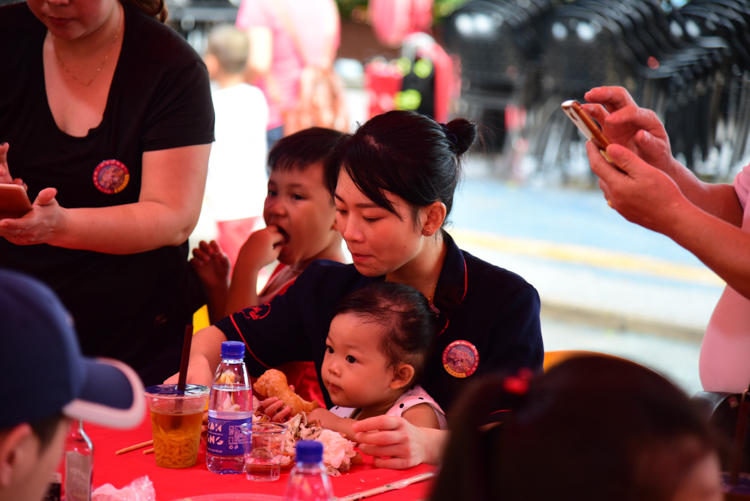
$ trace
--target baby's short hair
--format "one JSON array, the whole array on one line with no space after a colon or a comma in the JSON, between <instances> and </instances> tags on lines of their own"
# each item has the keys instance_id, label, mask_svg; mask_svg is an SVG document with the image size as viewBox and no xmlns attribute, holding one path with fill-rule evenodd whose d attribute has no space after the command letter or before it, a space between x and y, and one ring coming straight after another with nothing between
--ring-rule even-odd
<instances>
[{"instance_id":1,"label":"baby's short hair","mask_svg":"<svg viewBox=\"0 0 750 501\"><path fill-rule=\"evenodd\" d=\"M427 299L416 289L407 285L390 282L373 282L350 293L340 301L334 311L335 315L350 313L360 316L366 321L382 325L386 333L381 342L381 349L388 361L389 366L395 367L400 363L408 363L414 367L415 375L411 383L415 385L423 372L427 357L437 334L437 315L431 307Z\"/></svg>"},{"instance_id":2,"label":"baby's short hair","mask_svg":"<svg viewBox=\"0 0 750 501\"><path fill-rule=\"evenodd\" d=\"M206 53L213 55L217 60L223 72L230 74L239 74L244 72L248 58L249 46L249 41L246 33L232 25L228 24L221 24L211 29L208 35Z\"/></svg>"}]
</instances>

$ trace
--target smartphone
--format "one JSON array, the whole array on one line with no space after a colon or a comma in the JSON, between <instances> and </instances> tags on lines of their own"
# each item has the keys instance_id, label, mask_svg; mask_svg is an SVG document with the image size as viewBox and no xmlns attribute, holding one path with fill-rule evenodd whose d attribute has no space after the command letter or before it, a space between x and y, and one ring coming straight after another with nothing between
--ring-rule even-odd
<instances>
[{"instance_id":1,"label":"smartphone","mask_svg":"<svg viewBox=\"0 0 750 501\"><path fill-rule=\"evenodd\" d=\"M567 100L562 103L561 107L563 111L586 137L594 142L600 149L605 151L610 142L602 132L600 127L582 107L576 100Z\"/></svg>"},{"instance_id":2,"label":"smartphone","mask_svg":"<svg viewBox=\"0 0 750 501\"><path fill-rule=\"evenodd\" d=\"M25 190L22 186L14 184L0 184L0 219L5 218L16 218L21 217L32 209L31 203Z\"/></svg>"}]
</instances>

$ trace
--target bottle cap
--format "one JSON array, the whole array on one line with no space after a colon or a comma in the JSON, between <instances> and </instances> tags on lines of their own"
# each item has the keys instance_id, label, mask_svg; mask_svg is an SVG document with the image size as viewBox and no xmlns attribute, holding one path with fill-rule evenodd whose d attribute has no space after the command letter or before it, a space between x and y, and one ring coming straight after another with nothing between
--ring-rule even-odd
<instances>
[{"instance_id":1,"label":"bottle cap","mask_svg":"<svg viewBox=\"0 0 750 501\"><path fill-rule=\"evenodd\" d=\"M244 343L237 341L223 341L221 347L221 358L240 359L244 357L245 347Z\"/></svg>"},{"instance_id":2,"label":"bottle cap","mask_svg":"<svg viewBox=\"0 0 750 501\"><path fill-rule=\"evenodd\" d=\"M304 463L318 463L322 461L323 449L323 445L321 442L308 440L302 440L297 442L296 447L296 461Z\"/></svg>"}]
</instances>

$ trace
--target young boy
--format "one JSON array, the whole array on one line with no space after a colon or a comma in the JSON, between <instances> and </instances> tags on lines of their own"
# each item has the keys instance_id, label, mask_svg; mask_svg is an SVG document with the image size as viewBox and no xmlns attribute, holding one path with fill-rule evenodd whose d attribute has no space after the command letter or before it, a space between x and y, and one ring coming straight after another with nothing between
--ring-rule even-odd
<instances>
[{"instance_id":1,"label":"young boy","mask_svg":"<svg viewBox=\"0 0 750 501\"><path fill-rule=\"evenodd\" d=\"M228 286L229 261L215 242L203 242L194 250L192 263L207 289L209 297L209 315L212 322L243 308L268 302L276 295L284 292L312 260L325 259L344 262L341 236L335 228L335 208L332 194L325 181L328 157L343 136L340 132L322 128L310 128L293 134L278 141L269 154L268 164L270 171L267 194L263 214L267 227L252 233L241 248ZM306 399L322 399L312 362L288 364L281 368L298 393ZM257 293L259 271L275 261L280 261L262 291Z\"/></svg>"},{"instance_id":2,"label":"young boy","mask_svg":"<svg viewBox=\"0 0 750 501\"><path fill-rule=\"evenodd\" d=\"M203 205L199 221L193 233L193 240L220 238L221 233L217 226L222 222L255 218L262 213L267 178L265 169L266 149L265 131L268 118L268 106L261 90L245 82L245 67L248 55L249 45L246 33L230 25L219 25L209 32L204 60L212 83L212 98L216 117L215 128L215 140L211 150ZM230 249L225 249L233 257L237 254Z\"/></svg>"},{"instance_id":3,"label":"young boy","mask_svg":"<svg viewBox=\"0 0 750 501\"><path fill-rule=\"evenodd\" d=\"M0 400L4 403L0 415L0 501L38 501L42 499L50 478L59 463L71 419L81 419L116 428L130 428L140 423L145 409L142 384L136 373L127 365L113 360L101 361L86 358L81 355L70 316L54 293L45 285L25 275L7 270L0 270L0 316L3 320L0 338Z\"/></svg>"}]
</instances>

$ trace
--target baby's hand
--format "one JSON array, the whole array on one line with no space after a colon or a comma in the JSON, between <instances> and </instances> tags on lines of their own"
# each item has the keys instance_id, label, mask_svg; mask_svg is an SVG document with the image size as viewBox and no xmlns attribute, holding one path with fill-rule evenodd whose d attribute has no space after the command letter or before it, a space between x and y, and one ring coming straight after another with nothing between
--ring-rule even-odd
<instances>
[{"instance_id":1,"label":"baby's hand","mask_svg":"<svg viewBox=\"0 0 750 501\"><path fill-rule=\"evenodd\" d=\"M285 422L292 417L292 409L283 402L283 401L276 397L269 397L259 401L258 410L261 414L267 415L272 422Z\"/></svg>"},{"instance_id":2,"label":"baby's hand","mask_svg":"<svg viewBox=\"0 0 750 501\"><path fill-rule=\"evenodd\" d=\"M229 282L229 271L231 264L228 257L223 252L215 240L209 242L201 241L198 247L193 250L193 257L190 261L194 269L206 288L212 290L219 288L227 289Z\"/></svg>"}]
</instances>

